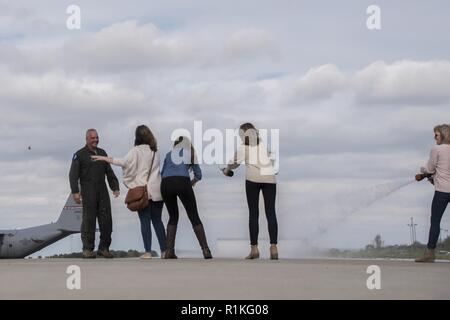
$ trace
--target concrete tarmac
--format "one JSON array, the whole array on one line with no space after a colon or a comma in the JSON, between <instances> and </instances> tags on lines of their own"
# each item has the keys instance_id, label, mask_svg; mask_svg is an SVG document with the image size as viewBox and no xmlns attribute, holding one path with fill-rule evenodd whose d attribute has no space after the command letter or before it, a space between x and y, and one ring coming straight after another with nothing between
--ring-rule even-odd
<instances>
[{"instance_id":1,"label":"concrete tarmac","mask_svg":"<svg viewBox=\"0 0 450 320\"><path fill-rule=\"evenodd\" d=\"M98 258L94 260L70 259L44 259L0 260L0 299L149 299L176 300L180 299L195 300L237 300L247 299L251 300L346 299L450 299L450 263L418 264L412 261L374 260L283 259L276 261L267 260L221 259L204 260L196 259L163 260L156 258L147 260L133 259L114 259L110 260ZM81 289L68 290L67 281L72 275L67 273L67 268L72 265L79 266ZM371 265L379 266L381 289L368 289L367 282L372 273L368 274L366 269Z\"/></svg>"}]
</instances>

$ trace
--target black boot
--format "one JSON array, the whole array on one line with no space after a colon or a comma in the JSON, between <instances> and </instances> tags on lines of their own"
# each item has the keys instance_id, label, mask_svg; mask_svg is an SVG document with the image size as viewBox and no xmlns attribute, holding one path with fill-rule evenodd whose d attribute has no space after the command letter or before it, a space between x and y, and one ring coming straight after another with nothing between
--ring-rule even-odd
<instances>
[{"instance_id":1,"label":"black boot","mask_svg":"<svg viewBox=\"0 0 450 320\"><path fill-rule=\"evenodd\" d=\"M167 234L166 238L167 244L167 248L164 257L164 259L177 259L177 257L175 254L175 248L174 250L175 244L175 240L177 228L177 225L167 225Z\"/></svg>"},{"instance_id":2,"label":"black boot","mask_svg":"<svg viewBox=\"0 0 450 320\"><path fill-rule=\"evenodd\" d=\"M202 250L203 255L205 259L211 259L212 257L210 250L207 243L206 236L203 225L201 223L193 228L199 243Z\"/></svg>"}]
</instances>

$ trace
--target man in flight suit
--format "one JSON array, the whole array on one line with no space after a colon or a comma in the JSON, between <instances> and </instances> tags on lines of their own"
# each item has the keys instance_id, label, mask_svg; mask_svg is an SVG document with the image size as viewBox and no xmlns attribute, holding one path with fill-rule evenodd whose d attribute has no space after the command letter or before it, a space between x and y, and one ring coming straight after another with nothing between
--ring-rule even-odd
<instances>
[{"instance_id":1,"label":"man in flight suit","mask_svg":"<svg viewBox=\"0 0 450 320\"><path fill-rule=\"evenodd\" d=\"M98 148L99 138L96 129L89 129L86 133L86 146L78 151L74 154L70 170L69 176L71 191L75 202L83 205L83 211L81 229L81 237L83 245L83 258L96 258L94 251L95 243L96 219L98 219L100 234L100 242L98 248L97 254L106 258L112 258L109 248L111 241L112 226L111 205L108 190L105 181L105 175L115 198L119 197L119 183L109 163L101 161L92 161L91 156L96 155L108 156L103 149ZM81 187L81 193L80 195L79 182Z\"/></svg>"}]
</instances>

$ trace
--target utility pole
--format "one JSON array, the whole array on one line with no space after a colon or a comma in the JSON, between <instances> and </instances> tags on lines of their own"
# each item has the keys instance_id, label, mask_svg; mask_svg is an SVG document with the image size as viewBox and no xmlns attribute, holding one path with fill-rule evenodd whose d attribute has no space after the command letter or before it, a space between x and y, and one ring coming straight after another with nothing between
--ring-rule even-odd
<instances>
[{"instance_id":1,"label":"utility pole","mask_svg":"<svg viewBox=\"0 0 450 320\"><path fill-rule=\"evenodd\" d=\"M416 236L416 228L414 228L418 225L416 223L415 225L412 216L410 219L411 223L407 225L410 227L410 235L411 245L414 245L416 242L417 241Z\"/></svg>"}]
</instances>

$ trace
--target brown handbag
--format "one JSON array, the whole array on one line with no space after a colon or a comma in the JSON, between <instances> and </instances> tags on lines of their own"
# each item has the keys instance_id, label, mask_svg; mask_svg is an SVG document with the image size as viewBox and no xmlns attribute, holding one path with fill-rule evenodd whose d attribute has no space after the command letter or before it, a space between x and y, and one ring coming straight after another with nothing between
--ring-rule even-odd
<instances>
[{"instance_id":1,"label":"brown handbag","mask_svg":"<svg viewBox=\"0 0 450 320\"><path fill-rule=\"evenodd\" d=\"M147 184L144 186L140 186L133 188L129 189L125 198L125 202L129 210L133 212L139 211L147 207L149 202L149 195L147 190L147 186L151 173L154 159L156 151L154 152L152 160L147 179Z\"/></svg>"}]
</instances>

